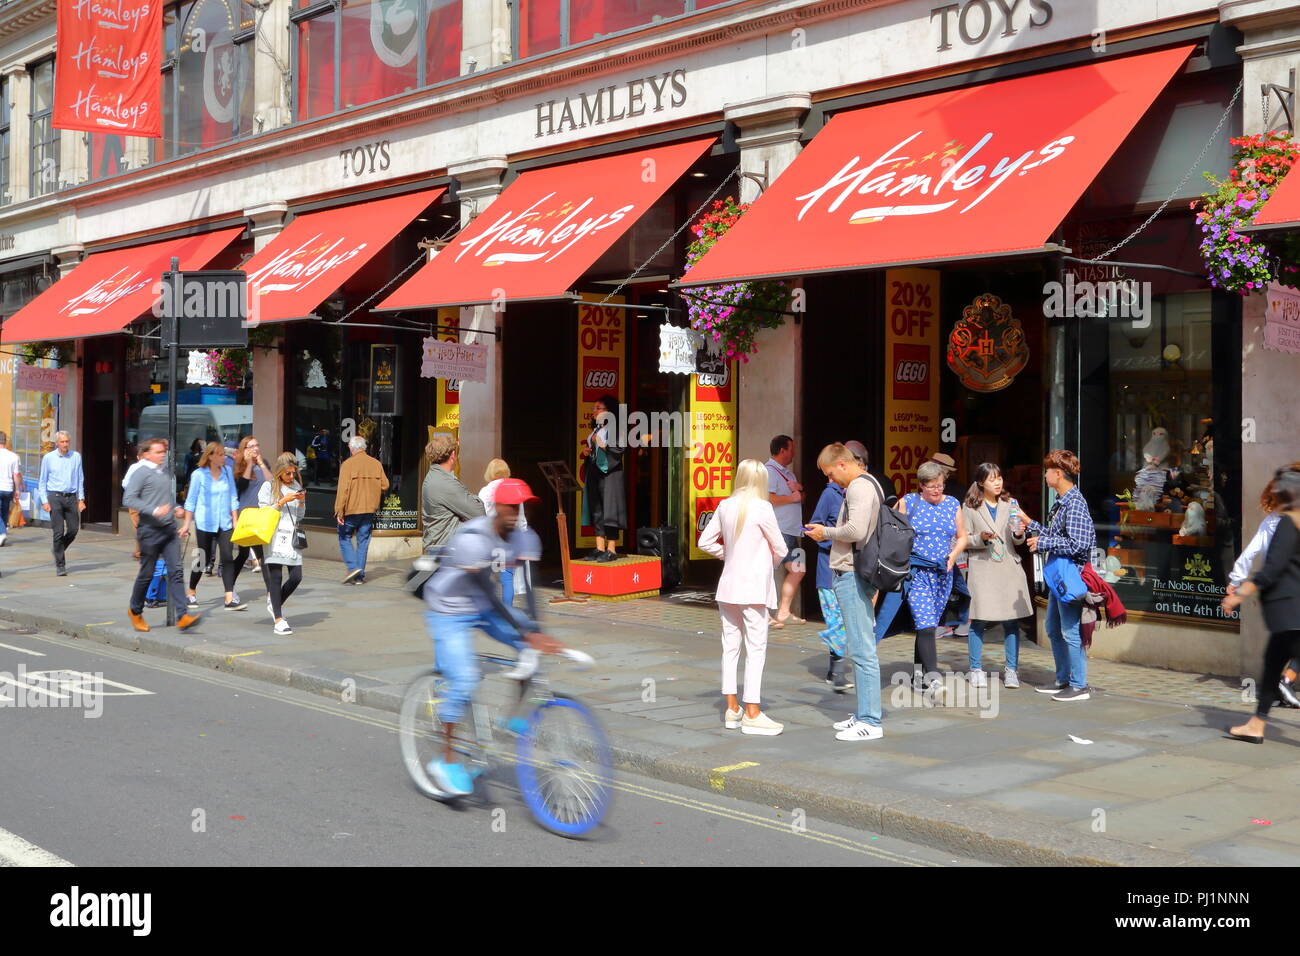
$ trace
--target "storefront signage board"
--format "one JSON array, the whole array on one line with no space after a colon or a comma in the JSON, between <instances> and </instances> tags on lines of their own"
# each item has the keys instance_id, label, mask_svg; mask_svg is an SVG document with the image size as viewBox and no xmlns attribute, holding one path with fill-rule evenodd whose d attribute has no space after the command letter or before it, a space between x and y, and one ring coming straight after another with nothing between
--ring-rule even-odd
<instances>
[{"instance_id":1,"label":"storefront signage board","mask_svg":"<svg viewBox=\"0 0 1300 956\"><path fill-rule=\"evenodd\" d=\"M699 549L697 540L722 500L732 494L738 429L737 404L737 363L733 361L720 373L700 373L692 376L688 404L690 431L684 471L688 476L687 493L687 515L692 524L688 531L688 560L698 560L712 557Z\"/></svg>"},{"instance_id":2,"label":"storefront signage board","mask_svg":"<svg viewBox=\"0 0 1300 956\"><path fill-rule=\"evenodd\" d=\"M47 368L20 363L18 368L17 381L17 389L62 395L66 393L67 387L67 368Z\"/></svg>"},{"instance_id":3,"label":"storefront signage board","mask_svg":"<svg viewBox=\"0 0 1300 956\"><path fill-rule=\"evenodd\" d=\"M898 269L886 271L884 312L885 320L884 465L900 496L917 489L916 468L937 450L939 427L939 397L938 364L939 356L940 274L937 270Z\"/></svg>"},{"instance_id":4,"label":"storefront signage board","mask_svg":"<svg viewBox=\"0 0 1300 956\"><path fill-rule=\"evenodd\" d=\"M424 340L424 360L421 371L421 376L475 382L486 382L489 350L486 344L467 344L455 342L440 342L431 337Z\"/></svg>"},{"instance_id":5,"label":"storefront signage board","mask_svg":"<svg viewBox=\"0 0 1300 956\"><path fill-rule=\"evenodd\" d=\"M401 406L398 379L397 345L374 345L370 346L370 415L392 415L401 413Z\"/></svg>"},{"instance_id":6,"label":"storefront signage board","mask_svg":"<svg viewBox=\"0 0 1300 956\"><path fill-rule=\"evenodd\" d=\"M694 329L673 326L666 324L660 327L660 341L659 372L665 374L694 374L696 370L696 355L702 343L702 334Z\"/></svg>"},{"instance_id":7,"label":"storefront signage board","mask_svg":"<svg viewBox=\"0 0 1300 956\"><path fill-rule=\"evenodd\" d=\"M1264 334L1264 345L1271 349L1300 355L1300 290L1272 283L1267 288Z\"/></svg>"},{"instance_id":8,"label":"storefront signage board","mask_svg":"<svg viewBox=\"0 0 1300 956\"><path fill-rule=\"evenodd\" d=\"M578 334L577 338L578 372L576 412L574 474L582 475L583 454L588 450L586 440L591 431L591 415L594 402L606 394L614 395L622 404L626 397L626 362L627 310L597 303L604 299L603 295L583 294L584 302L578 305ZM578 492L575 512L577 528L575 538L577 550L595 546L594 529L582 523L584 492ZM625 303L624 296L610 298L611 303ZM607 410L617 415L619 408Z\"/></svg>"},{"instance_id":9,"label":"storefront signage board","mask_svg":"<svg viewBox=\"0 0 1300 956\"><path fill-rule=\"evenodd\" d=\"M66 0L57 4L55 79L52 124L53 128L145 137L162 136L162 80L157 54L162 48L162 4L148 0L123 0L96 2L89 0Z\"/></svg>"}]
</instances>

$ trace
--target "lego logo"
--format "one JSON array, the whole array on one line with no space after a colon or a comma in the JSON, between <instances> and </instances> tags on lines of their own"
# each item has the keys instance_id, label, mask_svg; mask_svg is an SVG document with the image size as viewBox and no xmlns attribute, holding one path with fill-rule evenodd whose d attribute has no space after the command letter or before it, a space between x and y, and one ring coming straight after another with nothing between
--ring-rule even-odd
<instances>
[{"instance_id":1,"label":"lego logo","mask_svg":"<svg viewBox=\"0 0 1300 956\"><path fill-rule=\"evenodd\" d=\"M697 518L697 532L702 532L712 518L714 511L701 511Z\"/></svg>"},{"instance_id":2,"label":"lego logo","mask_svg":"<svg viewBox=\"0 0 1300 956\"><path fill-rule=\"evenodd\" d=\"M592 369L587 372L584 384L585 389L614 389L617 384L617 370Z\"/></svg>"},{"instance_id":3,"label":"lego logo","mask_svg":"<svg viewBox=\"0 0 1300 956\"><path fill-rule=\"evenodd\" d=\"M928 363L916 361L899 361L896 366L895 378L896 382L909 383L924 383L928 376Z\"/></svg>"}]
</instances>

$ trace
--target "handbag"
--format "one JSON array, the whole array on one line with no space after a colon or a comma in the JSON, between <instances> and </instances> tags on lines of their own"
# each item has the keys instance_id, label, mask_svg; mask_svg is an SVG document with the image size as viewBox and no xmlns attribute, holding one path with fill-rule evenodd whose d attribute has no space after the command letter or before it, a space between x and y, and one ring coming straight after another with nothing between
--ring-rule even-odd
<instances>
[{"instance_id":1,"label":"handbag","mask_svg":"<svg viewBox=\"0 0 1300 956\"><path fill-rule=\"evenodd\" d=\"M278 526L280 515L278 509L272 507L262 508L244 508L240 513L231 538L232 543L238 546L263 546L270 543Z\"/></svg>"},{"instance_id":2,"label":"handbag","mask_svg":"<svg viewBox=\"0 0 1300 956\"><path fill-rule=\"evenodd\" d=\"M308 545L308 540L306 534L299 527L300 520L294 520L292 542L295 551L302 551L307 549Z\"/></svg>"},{"instance_id":3,"label":"handbag","mask_svg":"<svg viewBox=\"0 0 1300 956\"><path fill-rule=\"evenodd\" d=\"M19 498L15 495L10 508L10 512L8 516L7 526L12 529L24 527L27 523L25 517Z\"/></svg>"},{"instance_id":4,"label":"handbag","mask_svg":"<svg viewBox=\"0 0 1300 956\"><path fill-rule=\"evenodd\" d=\"M1044 577L1050 592L1063 602L1072 603L1081 601L1088 592L1077 565L1065 555L1053 555L1044 562Z\"/></svg>"}]
</instances>

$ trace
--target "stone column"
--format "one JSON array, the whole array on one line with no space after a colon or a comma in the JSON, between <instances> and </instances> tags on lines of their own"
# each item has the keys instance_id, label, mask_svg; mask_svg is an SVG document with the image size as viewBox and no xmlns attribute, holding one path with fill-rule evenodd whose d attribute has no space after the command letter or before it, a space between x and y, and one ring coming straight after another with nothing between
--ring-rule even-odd
<instances>
[{"instance_id":1,"label":"stone column","mask_svg":"<svg viewBox=\"0 0 1300 956\"><path fill-rule=\"evenodd\" d=\"M71 435L74 448L81 448L84 443L80 428L80 405L86 371L83 365L73 365L68 378L68 391L60 398L58 429L66 431ZM51 252L57 263L59 278L63 278L83 260L84 246L78 243L53 248ZM78 339L75 344L75 357L79 362L84 356L84 339Z\"/></svg>"},{"instance_id":2,"label":"stone column","mask_svg":"<svg viewBox=\"0 0 1300 956\"><path fill-rule=\"evenodd\" d=\"M1242 422L1221 423L1225 432L1242 429L1240 506L1242 516L1239 549L1256 533L1261 517L1257 495L1279 465L1296 459L1294 381L1300 370L1300 357L1263 348L1265 297L1257 293L1243 299L1241 355ZM1287 129L1287 121L1277 94L1269 92L1267 102L1262 96L1262 84L1290 85L1290 71L1294 69L1300 85L1300 3L1295 0L1225 0L1219 4L1222 23L1241 29L1245 42L1237 49L1243 59L1242 117L1244 134ZM1267 634L1256 598L1244 604L1238 655L1241 674L1258 680ZM1300 95L1291 111L1300 110ZM1269 112L1265 121L1265 101Z\"/></svg>"},{"instance_id":3,"label":"stone column","mask_svg":"<svg viewBox=\"0 0 1300 956\"><path fill-rule=\"evenodd\" d=\"M460 413L461 471L470 486L483 472L488 462L502 453L502 345L496 336L462 332L463 340L469 344L479 342L492 346L485 383L462 382L460 396ZM493 201L502 190L502 180L508 164L505 156L480 157L449 166L448 173L458 184L458 197L461 203L461 222L463 228ZM504 326L506 308L502 305L465 307L460 310L460 324L462 328L491 331Z\"/></svg>"},{"instance_id":4,"label":"stone column","mask_svg":"<svg viewBox=\"0 0 1300 956\"><path fill-rule=\"evenodd\" d=\"M273 0L262 9L253 11L257 19L258 33L254 43L253 72L254 94L254 133L268 131L288 124L291 120L291 44L296 41L296 28L289 20L290 0ZM261 5L251 3L250 8Z\"/></svg>"},{"instance_id":5,"label":"stone column","mask_svg":"<svg viewBox=\"0 0 1300 956\"><path fill-rule=\"evenodd\" d=\"M253 433L271 455L278 454L286 430L284 418L288 357L277 347L269 350L255 347L251 349L251 364L253 376ZM255 252L260 252L281 230L288 207L284 202L272 201L245 208L244 213L251 221L250 230ZM250 321L257 317L253 314Z\"/></svg>"},{"instance_id":6,"label":"stone column","mask_svg":"<svg viewBox=\"0 0 1300 956\"><path fill-rule=\"evenodd\" d=\"M31 92L30 77L24 64L15 63L6 68L3 75L7 81L8 95L10 107L10 149L9 172L10 179L9 196L0 200L5 203L17 202L30 198L30 106Z\"/></svg>"},{"instance_id":7,"label":"stone column","mask_svg":"<svg viewBox=\"0 0 1300 956\"><path fill-rule=\"evenodd\" d=\"M511 62L511 18L509 4L504 0L475 0L475 3L463 3L461 70L462 75L480 71Z\"/></svg>"}]
</instances>

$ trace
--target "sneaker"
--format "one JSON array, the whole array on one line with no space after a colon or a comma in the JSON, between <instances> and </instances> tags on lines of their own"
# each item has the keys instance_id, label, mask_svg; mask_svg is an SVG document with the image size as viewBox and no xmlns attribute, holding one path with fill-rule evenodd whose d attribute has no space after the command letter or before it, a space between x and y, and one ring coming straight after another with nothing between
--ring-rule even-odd
<instances>
[{"instance_id":1,"label":"sneaker","mask_svg":"<svg viewBox=\"0 0 1300 956\"><path fill-rule=\"evenodd\" d=\"M505 678L522 681L531 677L537 670L541 655L539 651L531 647L526 647L519 652L516 666L503 674Z\"/></svg>"},{"instance_id":2,"label":"sneaker","mask_svg":"<svg viewBox=\"0 0 1300 956\"><path fill-rule=\"evenodd\" d=\"M245 603L240 602L237 595L233 597L231 602L223 605L226 610L231 611L241 611L246 610L247 606Z\"/></svg>"},{"instance_id":3,"label":"sneaker","mask_svg":"<svg viewBox=\"0 0 1300 956\"><path fill-rule=\"evenodd\" d=\"M356 570L349 571L342 580L342 584L351 584L355 580L363 575L363 571L360 569L354 569Z\"/></svg>"},{"instance_id":4,"label":"sneaker","mask_svg":"<svg viewBox=\"0 0 1300 956\"><path fill-rule=\"evenodd\" d=\"M244 605L244 603L241 598L238 592L232 590L232 599L231 603L235 604Z\"/></svg>"},{"instance_id":5,"label":"sneaker","mask_svg":"<svg viewBox=\"0 0 1300 956\"><path fill-rule=\"evenodd\" d=\"M145 606L147 608L154 609L166 607L166 601L152 600L154 601L146 601Z\"/></svg>"},{"instance_id":6,"label":"sneaker","mask_svg":"<svg viewBox=\"0 0 1300 956\"><path fill-rule=\"evenodd\" d=\"M1017 688L1021 687L1016 669L1009 668L1004 670L1003 677L1003 685L1007 688Z\"/></svg>"},{"instance_id":7,"label":"sneaker","mask_svg":"<svg viewBox=\"0 0 1300 956\"><path fill-rule=\"evenodd\" d=\"M956 638L967 638L969 634L969 622L956 627L949 636Z\"/></svg>"},{"instance_id":8,"label":"sneaker","mask_svg":"<svg viewBox=\"0 0 1300 956\"><path fill-rule=\"evenodd\" d=\"M1049 686L1035 688L1036 692L1046 694L1056 695L1065 690L1069 689L1068 683L1056 683Z\"/></svg>"},{"instance_id":9,"label":"sneaker","mask_svg":"<svg viewBox=\"0 0 1300 956\"><path fill-rule=\"evenodd\" d=\"M602 556L605 552L603 550L593 549L584 557L579 560L586 560L584 561L594 562L602 560Z\"/></svg>"},{"instance_id":10,"label":"sneaker","mask_svg":"<svg viewBox=\"0 0 1300 956\"><path fill-rule=\"evenodd\" d=\"M850 714L848 718L833 724L833 729L840 731L849 729L859 724L856 714Z\"/></svg>"},{"instance_id":11,"label":"sneaker","mask_svg":"<svg viewBox=\"0 0 1300 956\"><path fill-rule=\"evenodd\" d=\"M837 733L835 739L847 741L858 741L879 739L883 737L883 728L863 722L855 722L853 725Z\"/></svg>"},{"instance_id":12,"label":"sneaker","mask_svg":"<svg viewBox=\"0 0 1300 956\"><path fill-rule=\"evenodd\" d=\"M832 685L833 689L836 693L843 693L855 687L854 681L843 672L837 672L834 676L834 680Z\"/></svg>"},{"instance_id":13,"label":"sneaker","mask_svg":"<svg viewBox=\"0 0 1300 956\"><path fill-rule=\"evenodd\" d=\"M3 547L7 539L7 533L0 533L0 547Z\"/></svg>"},{"instance_id":14,"label":"sneaker","mask_svg":"<svg viewBox=\"0 0 1300 956\"><path fill-rule=\"evenodd\" d=\"M436 786L449 796L460 796L467 795L473 792L473 781L464 767L459 764L439 761L431 761L427 766L428 771L433 779Z\"/></svg>"},{"instance_id":15,"label":"sneaker","mask_svg":"<svg viewBox=\"0 0 1300 956\"><path fill-rule=\"evenodd\" d=\"M196 594L187 594L187 606L192 607L196 607L199 603Z\"/></svg>"},{"instance_id":16,"label":"sneaker","mask_svg":"<svg viewBox=\"0 0 1300 956\"><path fill-rule=\"evenodd\" d=\"M988 683L986 672L981 669L975 669L969 672L969 683L971 687L986 687Z\"/></svg>"},{"instance_id":17,"label":"sneaker","mask_svg":"<svg viewBox=\"0 0 1300 956\"><path fill-rule=\"evenodd\" d=\"M943 681L936 679L930 682L926 689L926 695L937 704L942 701L946 701L949 691Z\"/></svg>"},{"instance_id":18,"label":"sneaker","mask_svg":"<svg viewBox=\"0 0 1300 956\"><path fill-rule=\"evenodd\" d=\"M724 725L725 729L740 729L743 717L743 709L738 709L734 711L728 708L725 712L724 717Z\"/></svg>"},{"instance_id":19,"label":"sneaker","mask_svg":"<svg viewBox=\"0 0 1300 956\"><path fill-rule=\"evenodd\" d=\"M1051 699L1058 701L1085 701L1090 699L1089 687L1078 688L1067 687Z\"/></svg>"},{"instance_id":20,"label":"sneaker","mask_svg":"<svg viewBox=\"0 0 1300 956\"><path fill-rule=\"evenodd\" d=\"M1293 708L1300 708L1300 699L1298 699L1292 687L1283 680L1278 686L1278 690L1280 697L1280 702L1283 706Z\"/></svg>"},{"instance_id":21,"label":"sneaker","mask_svg":"<svg viewBox=\"0 0 1300 956\"><path fill-rule=\"evenodd\" d=\"M199 621L200 617L195 614L186 614L177 620L176 627L181 630L185 630L191 627Z\"/></svg>"},{"instance_id":22,"label":"sneaker","mask_svg":"<svg viewBox=\"0 0 1300 956\"><path fill-rule=\"evenodd\" d=\"M273 631L275 635L289 635L293 633L292 629L286 619L280 619L275 624Z\"/></svg>"},{"instance_id":23,"label":"sneaker","mask_svg":"<svg viewBox=\"0 0 1300 956\"><path fill-rule=\"evenodd\" d=\"M135 631L146 632L150 630L149 625L144 620L141 614L128 610L128 616Z\"/></svg>"},{"instance_id":24,"label":"sneaker","mask_svg":"<svg viewBox=\"0 0 1300 956\"><path fill-rule=\"evenodd\" d=\"M605 551L600 558L596 559L601 563L611 563L620 560L620 556L614 552L610 551Z\"/></svg>"},{"instance_id":25,"label":"sneaker","mask_svg":"<svg viewBox=\"0 0 1300 956\"><path fill-rule=\"evenodd\" d=\"M952 638L955 634L955 630L953 627L944 625L937 627L935 635L936 639Z\"/></svg>"},{"instance_id":26,"label":"sneaker","mask_svg":"<svg viewBox=\"0 0 1300 956\"><path fill-rule=\"evenodd\" d=\"M68 573L65 566L59 565L56 569L56 576L67 576Z\"/></svg>"},{"instance_id":27,"label":"sneaker","mask_svg":"<svg viewBox=\"0 0 1300 956\"><path fill-rule=\"evenodd\" d=\"M782 724L774 721L761 711L756 718L742 717L741 724L742 734L770 736L775 736L781 734L784 728Z\"/></svg>"}]
</instances>

